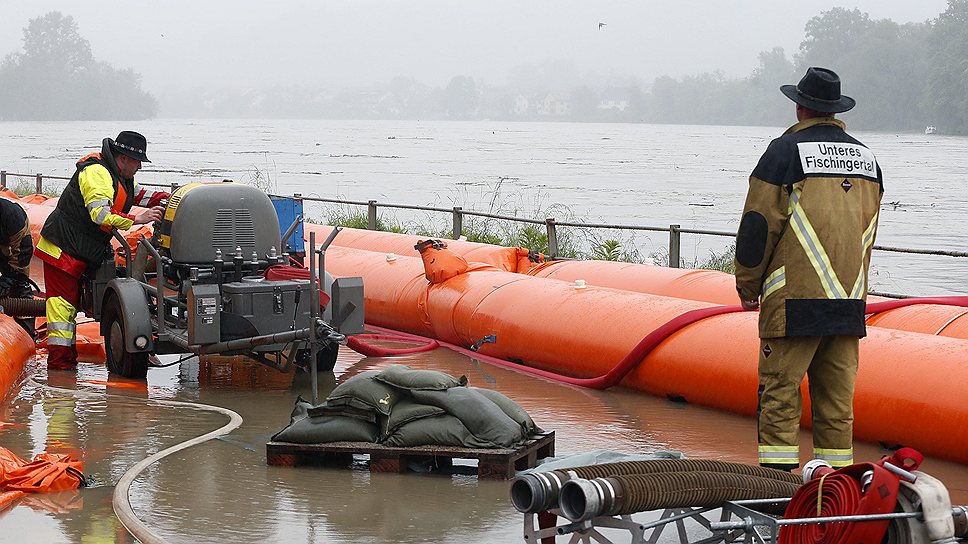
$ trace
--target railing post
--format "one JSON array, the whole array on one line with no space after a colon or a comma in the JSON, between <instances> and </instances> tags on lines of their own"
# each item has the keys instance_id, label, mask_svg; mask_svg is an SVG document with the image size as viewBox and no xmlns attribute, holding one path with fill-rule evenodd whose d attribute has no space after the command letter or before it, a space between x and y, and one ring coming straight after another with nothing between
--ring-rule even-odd
<instances>
[{"instance_id":1,"label":"railing post","mask_svg":"<svg viewBox=\"0 0 968 544\"><path fill-rule=\"evenodd\" d=\"M38 194L42 194L43 192L43 174L41 173L37 173L36 176L36 193Z\"/></svg>"},{"instance_id":2,"label":"railing post","mask_svg":"<svg viewBox=\"0 0 968 544\"><path fill-rule=\"evenodd\" d=\"M6 181L7 173L5 170L1 170L3 171L0 171L0 189L6 189L7 185Z\"/></svg>"},{"instance_id":3,"label":"railing post","mask_svg":"<svg viewBox=\"0 0 968 544\"><path fill-rule=\"evenodd\" d=\"M669 249L669 268L680 268L680 253L681 243L680 224L671 224L669 230L670 234Z\"/></svg>"},{"instance_id":4,"label":"railing post","mask_svg":"<svg viewBox=\"0 0 968 544\"><path fill-rule=\"evenodd\" d=\"M377 230L377 200L368 200L368 230Z\"/></svg>"},{"instance_id":5,"label":"railing post","mask_svg":"<svg viewBox=\"0 0 968 544\"><path fill-rule=\"evenodd\" d=\"M556 231L555 218L546 218L545 222L548 241L549 257L552 260L556 259L558 254L558 245Z\"/></svg>"},{"instance_id":6,"label":"railing post","mask_svg":"<svg viewBox=\"0 0 968 544\"><path fill-rule=\"evenodd\" d=\"M452 239L457 240L462 236L462 207L456 205L453 209L453 218Z\"/></svg>"}]
</instances>

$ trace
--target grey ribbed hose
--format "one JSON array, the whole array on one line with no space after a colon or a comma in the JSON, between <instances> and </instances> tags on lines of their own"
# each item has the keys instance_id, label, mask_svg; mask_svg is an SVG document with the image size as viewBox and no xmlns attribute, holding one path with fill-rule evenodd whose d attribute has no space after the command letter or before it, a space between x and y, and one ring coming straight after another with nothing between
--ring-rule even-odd
<instances>
[{"instance_id":1,"label":"grey ribbed hose","mask_svg":"<svg viewBox=\"0 0 968 544\"><path fill-rule=\"evenodd\" d=\"M720 472L759 477L799 484L803 483L801 477L788 472L760 466L733 462L703 459L657 459L653 460L629 461L592 465L561 470L560 472L573 471L580 477L588 479L623 475L702 471L707 472Z\"/></svg>"},{"instance_id":2,"label":"grey ribbed hose","mask_svg":"<svg viewBox=\"0 0 968 544\"><path fill-rule=\"evenodd\" d=\"M587 480L571 480L562 487L559 497L561 508L566 517L575 522L600 516L622 515L660 509L694 507L719 507L726 501L768 498L788 498L793 496L799 487L797 484L745 474L721 472L693 471L625 475Z\"/></svg>"},{"instance_id":3,"label":"grey ribbed hose","mask_svg":"<svg viewBox=\"0 0 968 544\"><path fill-rule=\"evenodd\" d=\"M520 511L526 513L535 513L558 507L558 500L561 487L572 478L569 473L574 472L578 478L585 479L603 478L627 475L694 472L725 473L766 479L798 485L802 483L801 477L787 472L755 465L723 461L702 459L655 459L650 460L627 461L577 467L545 472L531 472L513 479L511 487L511 497L513 505Z\"/></svg>"},{"instance_id":4,"label":"grey ribbed hose","mask_svg":"<svg viewBox=\"0 0 968 544\"><path fill-rule=\"evenodd\" d=\"M171 454L229 433L241 425L242 417L234 411L221 407L181 401L147 399L149 402L169 406L184 407L220 413L229 417L230 421L218 429L180 443L155 453L132 466L123 474L115 487L112 500L113 509L124 527L143 544L167 544L169 543L135 515L129 499L129 489L136 477L150 465ZM60 388L38 383L31 378L29 381L41 388L81 397L114 397L132 400L132 397Z\"/></svg>"}]
</instances>

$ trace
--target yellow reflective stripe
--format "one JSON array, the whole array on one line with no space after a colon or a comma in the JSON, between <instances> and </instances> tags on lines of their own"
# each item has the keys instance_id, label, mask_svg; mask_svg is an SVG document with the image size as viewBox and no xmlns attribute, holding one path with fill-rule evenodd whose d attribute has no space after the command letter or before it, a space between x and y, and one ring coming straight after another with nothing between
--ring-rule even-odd
<instances>
[{"instance_id":1,"label":"yellow reflective stripe","mask_svg":"<svg viewBox=\"0 0 968 544\"><path fill-rule=\"evenodd\" d=\"M100 199L98 200L94 200L87 204L87 208L89 212L93 212L97 208L103 206L111 206L111 201L107 199Z\"/></svg>"},{"instance_id":2,"label":"yellow reflective stripe","mask_svg":"<svg viewBox=\"0 0 968 544\"><path fill-rule=\"evenodd\" d=\"M62 253L62 249L57 246L45 238L41 237L36 245L36 249L42 251L55 259L59 259Z\"/></svg>"},{"instance_id":3,"label":"yellow reflective stripe","mask_svg":"<svg viewBox=\"0 0 968 544\"><path fill-rule=\"evenodd\" d=\"M799 203L802 187L795 187L790 197L793 211L790 223L799 241L820 279L821 284L828 298L833 299L847 299L847 293L834 271L829 258L820 242L816 233Z\"/></svg>"},{"instance_id":4,"label":"yellow reflective stripe","mask_svg":"<svg viewBox=\"0 0 968 544\"><path fill-rule=\"evenodd\" d=\"M879 211L874 213L874 216L863 234L862 241L862 263L866 257L867 253L873 245L874 235L878 221ZM866 294L865 270L862 264L853 288L851 298L860 299Z\"/></svg>"},{"instance_id":5,"label":"yellow reflective stripe","mask_svg":"<svg viewBox=\"0 0 968 544\"><path fill-rule=\"evenodd\" d=\"M785 286L785 266L782 266L768 276L764 282L762 290L762 297L764 300L774 292Z\"/></svg>"},{"instance_id":6,"label":"yellow reflective stripe","mask_svg":"<svg viewBox=\"0 0 968 544\"><path fill-rule=\"evenodd\" d=\"M815 459L821 459L829 463L832 467L839 468L853 464L853 448L841 449L830 449L814 448L813 452Z\"/></svg>"},{"instance_id":7,"label":"yellow reflective stripe","mask_svg":"<svg viewBox=\"0 0 968 544\"><path fill-rule=\"evenodd\" d=\"M799 464L799 446L777 446L759 445L759 464Z\"/></svg>"}]
</instances>

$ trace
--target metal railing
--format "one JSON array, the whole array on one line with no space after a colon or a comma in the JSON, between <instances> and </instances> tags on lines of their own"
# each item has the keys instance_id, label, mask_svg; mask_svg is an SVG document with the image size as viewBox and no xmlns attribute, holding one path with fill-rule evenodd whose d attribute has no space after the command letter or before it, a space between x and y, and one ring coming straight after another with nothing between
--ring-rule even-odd
<instances>
[{"instance_id":1,"label":"metal railing","mask_svg":"<svg viewBox=\"0 0 968 544\"><path fill-rule=\"evenodd\" d=\"M547 236L550 260L559 259L558 227L656 232L669 232L668 256L668 267L679 268L681 261L681 234L687 234L735 238L736 232L715 230L683 228L678 224L672 224L667 227L569 222L560 222L552 218L539 220L468 210L458 206L450 208L388 203L380 203L376 200L358 201L331 198L308 197L298 193L291 195L269 195L275 197L301 199L305 201L366 207L367 229L378 230L379 209L400 209L451 214L452 218L451 238L458 239L463 235L464 216L487 218L539 226L543 225ZM923 255L935 255L968 258L968 252L873 245L874 250L899 253ZM32 174L11 173L4 170L0 172L0 189L7 188L7 177L23 177L35 179L35 189L38 194L43 192L44 179L69 180L70 178L59 176L46 176L40 173ZM149 187L166 187L174 191L178 184L140 183ZM889 296L904 296L885 294Z\"/></svg>"}]
</instances>

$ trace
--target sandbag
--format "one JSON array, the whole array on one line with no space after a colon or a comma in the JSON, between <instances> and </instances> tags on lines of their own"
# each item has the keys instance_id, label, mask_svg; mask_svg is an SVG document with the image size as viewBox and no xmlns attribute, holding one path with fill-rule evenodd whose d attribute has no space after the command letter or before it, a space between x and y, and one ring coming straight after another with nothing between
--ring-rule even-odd
<instances>
[{"instance_id":1,"label":"sandbag","mask_svg":"<svg viewBox=\"0 0 968 544\"><path fill-rule=\"evenodd\" d=\"M272 441L308 444L343 441L354 441L375 442L378 437L378 428L376 423L359 418L341 415L321 415L309 416L310 412L318 413L319 407L312 407L310 403L299 397L292 412L290 424L285 428L271 437Z\"/></svg>"},{"instance_id":2,"label":"sandbag","mask_svg":"<svg viewBox=\"0 0 968 544\"><path fill-rule=\"evenodd\" d=\"M511 448L523 442L528 436L521 425L504 413L500 407L476 390L464 387L456 387L440 391L413 390L411 393L415 402L437 406L458 418L469 431L481 442L488 445L482 447L496 447Z\"/></svg>"},{"instance_id":3,"label":"sandbag","mask_svg":"<svg viewBox=\"0 0 968 544\"><path fill-rule=\"evenodd\" d=\"M469 389L477 391L496 404L506 415L519 424L527 435L544 432L536 425L526 410L504 394L494 390L488 389L469 387Z\"/></svg>"},{"instance_id":4,"label":"sandbag","mask_svg":"<svg viewBox=\"0 0 968 544\"><path fill-rule=\"evenodd\" d=\"M331 442L376 442L378 435L377 425L356 418L339 416L321 416L317 417L308 417L294 422L272 437L271 441L311 444Z\"/></svg>"},{"instance_id":5,"label":"sandbag","mask_svg":"<svg viewBox=\"0 0 968 544\"><path fill-rule=\"evenodd\" d=\"M405 393L375 378L381 371L372 370L364 372L351 378L335 387L326 400L326 404L332 407L346 405L365 410L372 410L384 415L389 415L393 406L400 398Z\"/></svg>"},{"instance_id":6,"label":"sandbag","mask_svg":"<svg viewBox=\"0 0 968 544\"><path fill-rule=\"evenodd\" d=\"M404 398L396 404L388 417L382 418L383 422L382 436L384 440L390 435L394 433L399 427L416 420L446 414L445 410L436 406L416 403L408 398Z\"/></svg>"},{"instance_id":7,"label":"sandbag","mask_svg":"<svg viewBox=\"0 0 968 544\"><path fill-rule=\"evenodd\" d=\"M467 429L459 419L451 415L445 414L442 415L417 419L399 427L383 440L382 444L386 446L399 447L408 447L430 445L477 448L495 448L492 443L478 439Z\"/></svg>"},{"instance_id":8,"label":"sandbag","mask_svg":"<svg viewBox=\"0 0 968 544\"><path fill-rule=\"evenodd\" d=\"M452 387L465 386L468 379L463 375L458 379L448 374L432 370L414 370L405 365L390 365L379 372L374 378L384 383L406 390L444 390Z\"/></svg>"}]
</instances>

